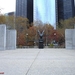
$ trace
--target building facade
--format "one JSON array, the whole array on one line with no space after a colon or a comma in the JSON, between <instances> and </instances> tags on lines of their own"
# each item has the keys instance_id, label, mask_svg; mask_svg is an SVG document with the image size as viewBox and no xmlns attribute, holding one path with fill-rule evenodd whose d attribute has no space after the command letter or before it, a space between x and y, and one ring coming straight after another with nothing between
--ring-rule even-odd
<instances>
[{"instance_id":1,"label":"building facade","mask_svg":"<svg viewBox=\"0 0 75 75\"><path fill-rule=\"evenodd\" d=\"M57 0L58 6L58 21L62 19L64 20L70 18L74 17L74 0Z\"/></svg>"},{"instance_id":2,"label":"building facade","mask_svg":"<svg viewBox=\"0 0 75 75\"><path fill-rule=\"evenodd\" d=\"M28 18L30 22L33 22L33 0L16 0L16 16L19 17L19 16Z\"/></svg>"},{"instance_id":3,"label":"building facade","mask_svg":"<svg viewBox=\"0 0 75 75\"><path fill-rule=\"evenodd\" d=\"M43 22L43 23L47 23L53 25L55 29L56 27L56 0L34 0L34 21L38 21L39 20Z\"/></svg>"},{"instance_id":4,"label":"building facade","mask_svg":"<svg viewBox=\"0 0 75 75\"><path fill-rule=\"evenodd\" d=\"M74 0L16 0L16 16L18 16L27 17L29 20L31 22L40 20L41 21L44 23L48 23L54 26L54 28L56 28L56 24L59 20L64 19L62 20L67 19L73 17L74 17L75 14L74 11L75 13Z\"/></svg>"}]
</instances>

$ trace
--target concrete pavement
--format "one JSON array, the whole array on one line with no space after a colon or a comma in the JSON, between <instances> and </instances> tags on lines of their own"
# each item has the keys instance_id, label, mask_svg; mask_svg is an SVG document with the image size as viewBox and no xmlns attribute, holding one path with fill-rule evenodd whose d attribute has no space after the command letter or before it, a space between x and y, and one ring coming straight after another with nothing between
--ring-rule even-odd
<instances>
[{"instance_id":1,"label":"concrete pavement","mask_svg":"<svg viewBox=\"0 0 75 75\"><path fill-rule=\"evenodd\" d=\"M75 75L75 50L58 49L48 49L44 48L46 49L24 49L10 50L0 51L0 73L3 72L4 72L4 74L0 74L1 75Z\"/></svg>"}]
</instances>

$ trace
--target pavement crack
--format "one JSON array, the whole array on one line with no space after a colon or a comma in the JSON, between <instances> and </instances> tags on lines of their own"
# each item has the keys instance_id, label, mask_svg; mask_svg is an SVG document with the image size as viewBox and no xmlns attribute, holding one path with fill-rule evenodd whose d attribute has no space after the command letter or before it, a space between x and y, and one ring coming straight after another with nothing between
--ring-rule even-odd
<instances>
[{"instance_id":1,"label":"pavement crack","mask_svg":"<svg viewBox=\"0 0 75 75\"><path fill-rule=\"evenodd\" d=\"M25 75L27 75L32 66L37 58L41 50L40 49L36 56L34 60L27 71Z\"/></svg>"}]
</instances>

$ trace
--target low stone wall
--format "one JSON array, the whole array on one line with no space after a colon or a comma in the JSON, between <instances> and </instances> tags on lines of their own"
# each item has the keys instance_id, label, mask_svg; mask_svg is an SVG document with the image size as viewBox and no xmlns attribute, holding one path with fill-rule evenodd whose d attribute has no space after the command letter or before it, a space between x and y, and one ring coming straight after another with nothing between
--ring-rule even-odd
<instances>
[{"instance_id":1,"label":"low stone wall","mask_svg":"<svg viewBox=\"0 0 75 75\"><path fill-rule=\"evenodd\" d=\"M6 49L8 50L12 49L16 49L16 30L6 30Z\"/></svg>"},{"instance_id":2,"label":"low stone wall","mask_svg":"<svg viewBox=\"0 0 75 75\"><path fill-rule=\"evenodd\" d=\"M1 26L0 24L0 50L5 50L6 44L6 25L2 24Z\"/></svg>"},{"instance_id":3,"label":"low stone wall","mask_svg":"<svg viewBox=\"0 0 75 75\"><path fill-rule=\"evenodd\" d=\"M65 32L65 45L66 49L75 49L75 29L66 29Z\"/></svg>"},{"instance_id":4,"label":"low stone wall","mask_svg":"<svg viewBox=\"0 0 75 75\"><path fill-rule=\"evenodd\" d=\"M9 49L9 50L14 49L16 49L16 30L10 30L6 29L6 25L5 24L1 24L0 27L0 50L4 50Z\"/></svg>"}]
</instances>

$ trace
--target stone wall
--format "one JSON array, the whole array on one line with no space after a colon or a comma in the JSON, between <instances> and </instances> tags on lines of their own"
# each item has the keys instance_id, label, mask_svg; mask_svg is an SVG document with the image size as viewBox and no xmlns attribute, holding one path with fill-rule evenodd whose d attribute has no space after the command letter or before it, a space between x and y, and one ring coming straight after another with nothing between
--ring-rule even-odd
<instances>
[{"instance_id":1,"label":"stone wall","mask_svg":"<svg viewBox=\"0 0 75 75\"><path fill-rule=\"evenodd\" d=\"M6 47L7 51L9 49L16 49L16 30L6 30Z\"/></svg>"},{"instance_id":2,"label":"stone wall","mask_svg":"<svg viewBox=\"0 0 75 75\"><path fill-rule=\"evenodd\" d=\"M75 29L66 29L65 32L65 45L66 49L75 49Z\"/></svg>"},{"instance_id":3,"label":"stone wall","mask_svg":"<svg viewBox=\"0 0 75 75\"><path fill-rule=\"evenodd\" d=\"M0 50L5 50L6 44L6 25L2 24L1 26L0 24Z\"/></svg>"},{"instance_id":4,"label":"stone wall","mask_svg":"<svg viewBox=\"0 0 75 75\"><path fill-rule=\"evenodd\" d=\"M5 24L1 24L0 27L0 50L4 50L9 49L9 50L14 49L16 49L16 30L12 30L6 29L6 25Z\"/></svg>"}]
</instances>

